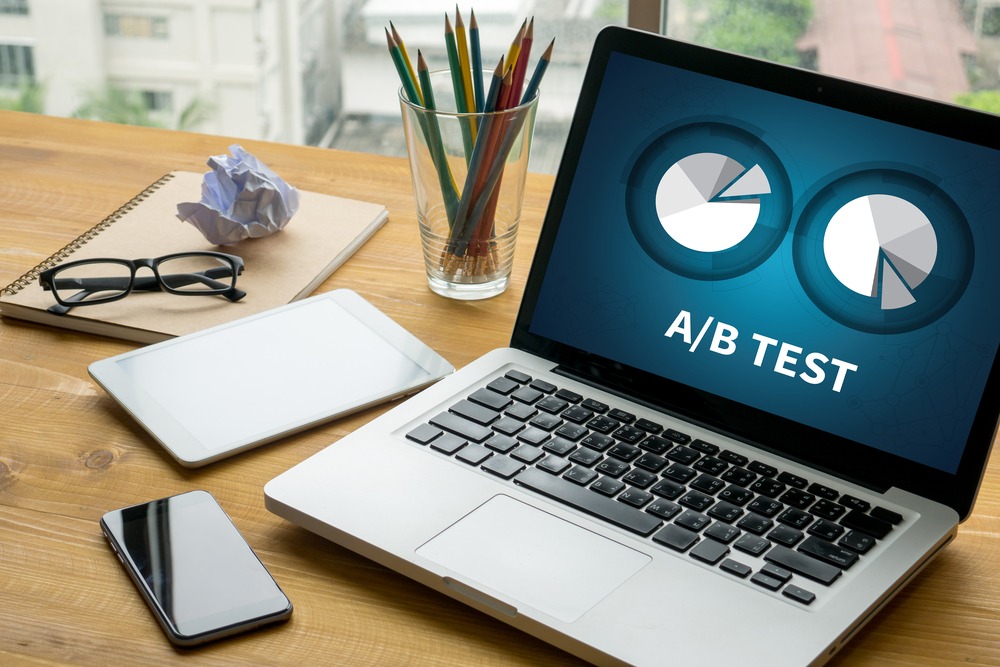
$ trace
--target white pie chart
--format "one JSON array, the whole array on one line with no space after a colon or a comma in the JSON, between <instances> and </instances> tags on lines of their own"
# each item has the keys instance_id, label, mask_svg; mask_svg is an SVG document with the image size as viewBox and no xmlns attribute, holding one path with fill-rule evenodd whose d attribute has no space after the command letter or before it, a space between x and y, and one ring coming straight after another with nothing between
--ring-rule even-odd
<instances>
[{"instance_id":1,"label":"white pie chart","mask_svg":"<svg viewBox=\"0 0 1000 667\"><path fill-rule=\"evenodd\" d=\"M656 190L655 201L656 211L662 228L674 241L688 249L701 252L718 252L733 247L745 239L754 228L759 218L761 207L761 197L772 192L766 175L759 165L746 166L728 156L716 153L696 153L677 161L662 176Z\"/></svg>"},{"instance_id":2,"label":"white pie chart","mask_svg":"<svg viewBox=\"0 0 1000 667\"><path fill-rule=\"evenodd\" d=\"M930 274L937 258L938 248L937 236L929 219L918 207L906 200L892 195L874 194L854 199L839 209L832 217L824 234L823 249L827 264L838 281L857 294L879 299L882 310L893 310L917 303L913 292Z\"/></svg>"}]
</instances>

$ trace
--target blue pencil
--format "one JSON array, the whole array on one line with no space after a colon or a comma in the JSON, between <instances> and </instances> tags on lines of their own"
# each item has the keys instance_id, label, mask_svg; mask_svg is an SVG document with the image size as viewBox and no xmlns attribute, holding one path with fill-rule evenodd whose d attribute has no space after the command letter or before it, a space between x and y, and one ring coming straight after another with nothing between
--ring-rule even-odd
<instances>
[{"instance_id":1,"label":"blue pencil","mask_svg":"<svg viewBox=\"0 0 1000 667\"><path fill-rule=\"evenodd\" d=\"M539 60L521 100L521 105L532 99L537 93L541 80L544 75L550 61L554 45L554 39L553 39Z\"/></svg>"},{"instance_id":2,"label":"blue pencil","mask_svg":"<svg viewBox=\"0 0 1000 667\"><path fill-rule=\"evenodd\" d=\"M479 29L474 10L471 10L471 16L470 20L469 31L471 46L470 46L472 66L472 76L474 88L474 93L477 112L483 112L485 103L484 88L482 77L482 61Z\"/></svg>"}]
</instances>

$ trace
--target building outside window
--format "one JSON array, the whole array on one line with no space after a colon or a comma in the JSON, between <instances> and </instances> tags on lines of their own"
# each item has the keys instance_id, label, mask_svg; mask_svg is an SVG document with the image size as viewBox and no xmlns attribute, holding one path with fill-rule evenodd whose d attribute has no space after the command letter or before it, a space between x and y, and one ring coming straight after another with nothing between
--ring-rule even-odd
<instances>
[{"instance_id":1,"label":"building outside window","mask_svg":"<svg viewBox=\"0 0 1000 667\"><path fill-rule=\"evenodd\" d=\"M385 29L392 20L413 55L419 48L433 69L446 67L444 16L455 18L455 0L89 0L0 0L0 105L15 108L29 85L33 110L69 117L96 100L135 100L121 91L143 91L141 103L150 114L140 121L223 135L404 155L397 91L399 82L386 47ZM483 38L484 67L491 68L526 17L535 18L535 57L555 37L554 58L543 83L537 117L531 169L550 173L556 169L595 34L606 24L632 25L676 38L735 51L950 102L1000 113L1000 0L476 0L459 8L468 23L474 8ZM90 104L88 108L104 110L88 117L103 118L108 105Z\"/></svg>"}]
</instances>

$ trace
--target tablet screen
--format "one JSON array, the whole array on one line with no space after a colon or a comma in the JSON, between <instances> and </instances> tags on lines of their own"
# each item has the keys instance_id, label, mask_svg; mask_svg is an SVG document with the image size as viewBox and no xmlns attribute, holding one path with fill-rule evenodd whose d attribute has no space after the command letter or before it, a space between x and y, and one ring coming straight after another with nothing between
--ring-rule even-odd
<instances>
[{"instance_id":1,"label":"tablet screen","mask_svg":"<svg viewBox=\"0 0 1000 667\"><path fill-rule=\"evenodd\" d=\"M208 457L253 441L263 440L330 418L429 383L451 369L447 363L358 296L339 290L221 327L171 340L104 361L115 368L103 373L99 361L92 369L93 376L175 455L169 440L177 429L157 427L161 421L172 421L188 433Z\"/></svg>"}]
</instances>

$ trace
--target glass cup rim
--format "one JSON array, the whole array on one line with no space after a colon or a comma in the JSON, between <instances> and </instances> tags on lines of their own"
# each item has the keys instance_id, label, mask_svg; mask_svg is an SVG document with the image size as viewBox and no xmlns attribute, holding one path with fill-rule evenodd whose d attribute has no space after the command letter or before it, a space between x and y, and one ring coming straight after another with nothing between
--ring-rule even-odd
<instances>
[{"instance_id":1,"label":"glass cup rim","mask_svg":"<svg viewBox=\"0 0 1000 667\"><path fill-rule=\"evenodd\" d=\"M497 117L507 115L514 115L537 104L541 91L536 91L533 97L527 101L515 106L500 111L482 112L475 111L471 112L465 112L435 109L429 109L409 100L406 95L403 85L399 85L397 92L400 104L414 112L445 117L463 118L470 117ZM429 75L441 77L447 74L450 78L450 69L429 70ZM492 70L482 70L483 74L492 76Z\"/></svg>"}]
</instances>

